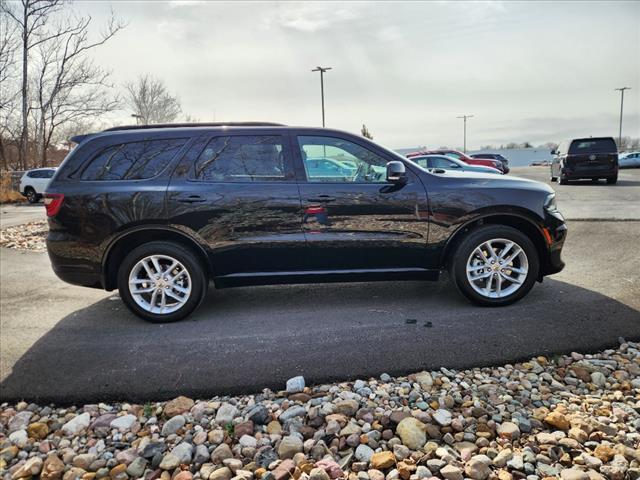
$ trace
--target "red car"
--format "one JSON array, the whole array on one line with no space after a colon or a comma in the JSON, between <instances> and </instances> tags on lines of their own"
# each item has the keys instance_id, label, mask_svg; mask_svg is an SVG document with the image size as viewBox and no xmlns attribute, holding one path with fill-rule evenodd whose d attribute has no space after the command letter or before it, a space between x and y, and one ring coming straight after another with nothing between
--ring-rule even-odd
<instances>
[{"instance_id":1,"label":"red car","mask_svg":"<svg viewBox=\"0 0 640 480\"><path fill-rule=\"evenodd\" d=\"M417 152L413 152L406 155L407 158L411 158L416 156L436 154L450 156L460 160L471 165L480 165L495 168L501 171L503 174L506 173L502 162L496 160L472 158L461 152L456 150L441 149L437 150L433 150Z\"/></svg>"}]
</instances>

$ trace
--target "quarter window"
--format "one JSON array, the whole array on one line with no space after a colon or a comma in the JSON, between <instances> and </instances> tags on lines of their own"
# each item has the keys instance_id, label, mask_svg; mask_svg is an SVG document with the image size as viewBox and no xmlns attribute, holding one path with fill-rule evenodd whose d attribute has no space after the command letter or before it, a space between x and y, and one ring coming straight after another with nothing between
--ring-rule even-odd
<instances>
[{"instance_id":1,"label":"quarter window","mask_svg":"<svg viewBox=\"0 0 640 480\"><path fill-rule=\"evenodd\" d=\"M315 136L298 136L298 142L308 181L313 182L376 183L386 183L386 168L387 160L373 152L355 143L338 138Z\"/></svg>"},{"instance_id":2,"label":"quarter window","mask_svg":"<svg viewBox=\"0 0 640 480\"><path fill-rule=\"evenodd\" d=\"M222 136L213 138L207 145L195 163L192 178L203 181L226 182L246 182L281 181L292 179L293 175L289 172L285 163L283 151L283 143L280 136L264 135L244 136Z\"/></svg>"},{"instance_id":3,"label":"quarter window","mask_svg":"<svg viewBox=\"0 0 640 480\"><path fill-rule=\"evenodd\" d=\"M81 180L97 181L116 180L135 180L152 178L161 173L182 147L189 139L182 138L174 139L151 140L113 145L103 150L91 160L80 176Z\"/></svg>"}]
</instances>

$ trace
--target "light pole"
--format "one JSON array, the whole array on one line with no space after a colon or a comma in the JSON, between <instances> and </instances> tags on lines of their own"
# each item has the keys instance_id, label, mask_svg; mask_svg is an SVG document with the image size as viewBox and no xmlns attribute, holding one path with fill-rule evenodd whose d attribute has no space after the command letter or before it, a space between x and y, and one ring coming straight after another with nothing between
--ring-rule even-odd
<instances>
[{"instance_id":1,"label":"light pole","mask_svg":"<svg viewBox=\"0 0 640 480\"><path fill-rule=\"evenodd\" d=\"M463 151L466 155L466 129L467 119L473 117L473 115L462 115L455 118L463 119L464 127L464 135L463 140L464 144L463 149Z\"/></svg>"},{"instance_id":2,"label":"light pole","mask_svg":"<svg viewBox=\"0 0 640 480\"><path fill-rule=\"evenodd\" d=\"M325 127L325 114L324 99L324 95L323 76L325 72L332 69L332 67L322 67L318 66L310 71L315 72L320 72L321 86L321 92L322 114L322 126Z\"/></svg>"},{"instance_id":3,"label":"light pole","mask_svg":"<svg viewBox=\"0 0 640 480\"><path fill-rule=\"evenodd\" d=\"M632 89L629 87L623 87L619 88L615 88L616 91L620 91L621 93L620 119L619 122L619 143L618 148L619 150L622 146L622 127L623 113L624 91L627 90Z\"/></svg>"}]
</instances>

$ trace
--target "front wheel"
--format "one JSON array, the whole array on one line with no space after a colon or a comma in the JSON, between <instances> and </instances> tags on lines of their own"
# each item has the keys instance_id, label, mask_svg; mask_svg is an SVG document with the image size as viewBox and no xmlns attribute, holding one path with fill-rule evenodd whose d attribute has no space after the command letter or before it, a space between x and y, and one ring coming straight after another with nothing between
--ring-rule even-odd
<instances>
[{"instance_id":1,"label":"front wheel","mask_svg":"<svg viewBox=\"0 0 640 480\"><path fill-rule=\"evenodd\" d=\"M34 204L38 202L39 201L39 197L35 190L33 188L29 187L25 190L25 194L27 199L30 204Z\"/></svg>"},{"instance_id":2,"label":"front wheel","mask_svg":"<svg viewBox=\"0 0 640 480\"><path fill-rule=\"evenodd\" d=\"M450 271L453 281L461 293L476 304L487 306L504 306L516 302L527 294L537 279L539 270L539 259L537 251L532 241L517 229L502 225L486 225L470 232L462 241L454 252L450 266Z\"/></svg>"},{"instance_id":3,"label":"front wheel","mask_svg":"<svg viewBox=\"0 0 640 480\"><path fill-rule=\"evenodd\" d=\"M606 178L607 184L616 184L618 179L617 174L616 176L607 178L607 180Z\"/></svg>"},{"instance_id":4,"label":"front wheel","mask_svg":"<svg viewBox=\"0 0 640 480\"><path fill-rule=\"evenodd\" d=\"M183 319L195 310L204 298L207 288L207 278L196 256L188 249L175 243L158 241L144 244L134 249L123 261L118 271L118 288L122 299L129 309L138 316L148 321L156 323L177 321Z\"/></svg>"}]
</instances>

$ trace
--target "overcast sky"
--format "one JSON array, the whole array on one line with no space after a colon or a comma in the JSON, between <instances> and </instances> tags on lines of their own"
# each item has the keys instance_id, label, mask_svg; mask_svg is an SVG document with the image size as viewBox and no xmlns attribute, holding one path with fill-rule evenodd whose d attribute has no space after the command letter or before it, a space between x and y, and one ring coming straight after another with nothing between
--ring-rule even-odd
<instances>
[{"instance_id":1,"label":"overcast sky","mask_svg":"<svg viewBox=\"0 0 640 480\"><path fill-rule=\"evenodd\" d=\"M111 9L129 24L124 31L95 53L97 62L112 70L114 80L120 84L146 72L162 79L181 100L183 112L204 121L264 120L296 125L321 125L319 75L309 71L317 65L334 67L325 76L327 126L357 132L365 122L377 141L394 148L419 145L434 147L462 145L462 114L474 114L468 125L468 146L528 141L537 144L574 136L617 135L620 95L613 88L627 85L623 134L640 136L640 2L388 2L259 3L186 1L144 2L115 1L111 2L76 2L74 9L94 17L96 26L105 21ZM122 111L121 118L129 122L129 112Z\"/></svg>"}]
</instances>

